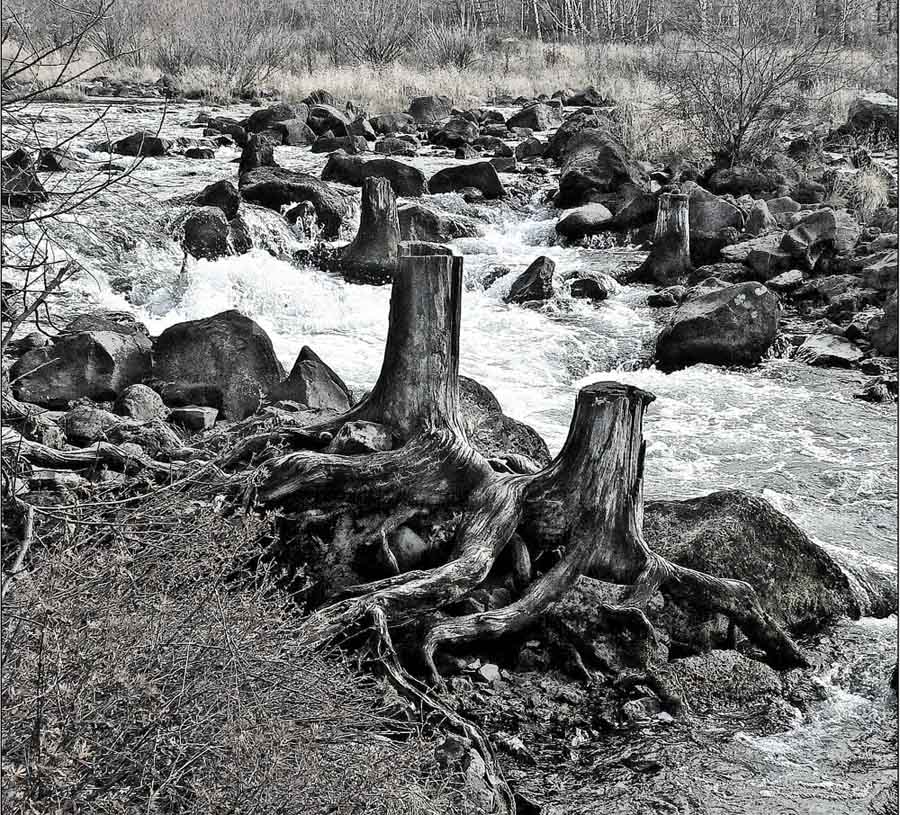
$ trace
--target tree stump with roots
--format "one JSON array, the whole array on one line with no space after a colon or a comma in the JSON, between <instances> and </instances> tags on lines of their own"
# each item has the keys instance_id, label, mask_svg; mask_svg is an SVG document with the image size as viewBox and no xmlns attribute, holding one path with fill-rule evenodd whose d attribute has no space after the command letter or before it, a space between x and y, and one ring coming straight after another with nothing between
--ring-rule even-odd
<instances>
[{"instance_id":1,"label":"tree stump with roots","mask_svg":"<svg viewBox=\"0 0 900 815\"><path fill-rule=\"evenodd\" d=\"M634 273L634 280L667 286L683 283L692 270L690 255L689 199L686 194L664 193L659 196L658 210L652 249L644 262Z\"/></svg>"},{"instance_id":2,"label":"tree stump with roots","mask_svg":"<svg viewBox=\"0 0 900 815\"><path fill-rule=\"evenodd\" d=\"M498 638L529 626L582 575L632 587L625 607L637 614L657 589L676 603L724 614L779 668L806 665L802 652L775 620L762 610L754 591L747 583L715 577L676 565L651 551L643 539L643 414L655 397L639 388L611 381L597 382L579 390L565 446L547 468L528 475L497 472L467 441L459 415L458 378L462 274L461 257L399 257L391 298L388 335L382 369L371 394L344 415L305 430L311 440L335 431L347 421L367 420L391 427L396 448L385 452L348 456L306 449L286 454L260 466L256 498L261 505L288 511L347 511L357 516L386 512L380 532L393 529L414 511L453 507L461 514L447 559L433 568L417 569L348 588L304 619L301 635L313 644L333 643L368 625L383 639L399 629L412 636L429 682L441 683L434 657L439 649ZM516 551L501 562L515 570L519 594L505 607L453 617L452 605L486 582L507 546ZM542 575L532 575L530 565L540 556L551 563ZM420 687L394 660L393 667L410 687Z\"/></svg>"}]
</instances>

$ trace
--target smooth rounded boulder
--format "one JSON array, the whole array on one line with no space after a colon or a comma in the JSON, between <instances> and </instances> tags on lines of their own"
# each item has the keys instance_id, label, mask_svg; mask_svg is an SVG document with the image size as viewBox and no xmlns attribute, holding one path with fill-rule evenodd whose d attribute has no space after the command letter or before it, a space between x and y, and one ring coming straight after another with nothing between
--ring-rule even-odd
<instances>
[{"instance_id":1,"label":"smooth rounded boulder","mask_svg":"<svg viewBox=\"0 0 900 815\"><path fill-rule=\"evenodd\" d=\"M257 411L262 397L278 385L284 376L284 371L274 352L270 338L256 322L235 310L229 310L209 317L177 324L166 329L154 343L153 376L162 383L184 383L186 392L202 392L207 394L207 405L218 408L224 419L240 420Z\"/></svg>"},{"instance_id":2,"label":"smooth rounded boulder","mask_svg":"<svg viewBox=\"0 0 900 815\"><path fill-rule=\"evenodd\" d=\"M661 370L671 370L699 363L722 365L752 365L758 363L774 341L781 312L780 300L761 283L748 282L711 291L680 306L658 337L656 349L656 358Z\"/></svg>"},{"instance_id":3,"label":"smooth rounded boulder","mask_svg":"<svg viewBox=\"0 0 900 815\"><path fill-rule=\"evenodd\" d=\"M333 181L361 187L365 178L376 177L386 178L397 196L410 197L418 197L427 193L429 189L424 175L418 168L390 158L378 158L367 160L358 156L350 156L340 150L330 155L321 175L322 181Z\"/></svg>"},{"instance_id":4,"label":"smooth rounded boulder","mask_svg":"<svg viewBox=\"0 0 900 815\"><path fill-rule=\"evenodd\" d=\"M442 243L454 239L466 237L475 237L481 234L481 228L476 222L463 216L453 215L437 211L419 204L408 204L398 208L401 239L405 241L418 241Z\"/></svg>"},{"instance_id":5,"label":"smooth rounded boulder","mask_svg":"<svg viewBox=\"0 0 900 815\"><path fill-rule=\"evenodd\" d=\"M477 189L482 193L485 199L493 199L505 197L506 192L494 166L489 161L473 163L449 167L441 170L434 174L428 181L428 190L433 194L454 192L469 188Z\"/></svg>"},{"instance_id":6,"label":"smooth rounded boulder","mask_svg":"<svg viewBox=\"0 0 900 815\"><path fill-rule=\"evenodd\" d=\"M597 234L610 228L613 215L607 207L598 203L590 203L566 212L556 225L556 232L561 236L570 240L577 240L583 237Z\"/></svg>"},{"instance_id":7,"label":"smooth rounded boulder","mask_svg":"<svg viewBox=\"0 0 900 815\"><path fill-rule=\"evenodd\" d=\"M561 208L575 207L598 200L598 196L616 192L625 185L641 188L646 187L647 177L638 165L632 160L625 147L604 130L594 128L582 130L569 140L562 156L562 166L555 204Z\"/></svg>"}]
</instances>

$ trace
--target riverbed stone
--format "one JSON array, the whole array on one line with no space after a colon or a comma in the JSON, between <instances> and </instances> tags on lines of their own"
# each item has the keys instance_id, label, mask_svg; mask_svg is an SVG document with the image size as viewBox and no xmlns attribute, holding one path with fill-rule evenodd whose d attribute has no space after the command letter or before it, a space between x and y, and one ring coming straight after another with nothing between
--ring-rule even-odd
<instances>
[{"instance_id":1,"label":"riverbed stone","mask_svg":"<svg viewBox=\"0 0 900 815\"><path fill-rule=\"evenodd\" d=\"M547 105L539 103L529 106L511 116L506 122L507 128L525 127L537 132L549 130L559 122L560 118L557 112Z\"/></svg>"},{"instance_id":2,"label":"riverbed stone","mask_svg":"<svg viewBox=\"0 0 900 815\"><path fill-rule=\"evenodd\" d=\"M224 418L239 420L257 411L262 398L276 387L284 376L284 371L275 354L270 338L256 322L233 309L205 318L176 324L166 329L154 343L153 376L164 383L190 383L197 389L205 389L211 398L206 406L217 407Z\"/></svg>"},{"instance_id":3,"label":"riverbed stone","mask_svg":"<svg viewBox=\"0 0 900 815\"><path fill-rule=\"evenodd\" d=\"M483 233L480 225L473 220L463 216L444 213L420 204L406 204L398 208L398 213L401 238L405 241L420 241L441 243L463 237L475 237Z\"/></svg>"},{"instance_id":4,"label":"riverbed stone","mask_svg":"<svg viewBox=\"0 0 900 815\"><path fill-rule=\"evenodd\" d=\"M230 228L224 212L216 206L202 206L194 209L183 222L183 232L182 247L187 253L196 258L212 260L232 254L233 250L229 242Z\"/></svg>"},{"instance_id":5,"label":"riverbed stone","mask_svg":"<svg viewBox=\"0 0 900 815\"><path fill-rule=\"evenodd\" d=\"M562 208L578 206L598 200L597 196L607 193L614 193L627 184L640 188L647 186L647 176L633 160L625 147L606 131L598 128L588 128L574 135L567 143L563 154L559 186L555 201L556 206Z\"/></svg>"},{"instance_id":6,"label":"riverbed stone","mask_svg":"<svg viewBox=\"0 0 900 815\"><path fill-rule=\"evenodd\" d=\"M722 365L752 365L759 361L774 341L781 312L779 298L760 283L748 282L717 290L688 301L676 311L670 323L663 329L657 341L656 358L663 369L671 369L697 363L706 363Z\"/></svg>"},{"instance_id":7,"label":"riverbed stone","mask_svg":"<svg viewBox=\"0 0 900 815\"><path fill-rule=\"evenodd\" d=\"M570 240L577 240L586 236L597 234L609 228L613 215L607 207L599 203L590 203L565 212L554 228L559 235Z\"/></svg>"},{"instance_id":8,"label":"riverbed stone","mask_svg":"<svg viewBox=\"0 0 900 815\"><path fill-rule=\"evenodd\" d=\"M301 350L288 377L273 390L277 399L288 399L315 409L343 412L350 408L351 400L351 392L343 381L310 347L304 346Z\"/></svg>"},{"instance_id":9,"label":"riverbed stone","mask_svg":"<svg viewBox=\"0 0 900 815\"><path fill-rule=\"evenodd\" d=\"M863 353L854 343L844 337L827 333L810 335L795 352L794 359L817 367L851 367L862 359Z\"/></svg>"},{"instance_id":10,"label":"riverbed stone","mask_svg":"<svg viewBox=\"0 0 900 815\"><path fill-rule=\"evenodd\" d=\"M475 188L481 192L485 199L495 199L503 197L507 194L494 166L488 160L444 168L433 175L428 182L428 189L432 194L442 193L457 192L469 187Z\"/></svg>"},{"instance_id":11,"label":"riverbed stone","mask_svg":"<svg viewBox=\"0 0 900 815\"><path fill-rule=\"evenodd\" d=\"M237 216L240 203L240 194L232 182L227 180L221 180L207 185L194 199L193 203L197 206L211 206L220 208L225 215L226 219L230 220Z\"/></svg>"},{"instance_id":12,"label":"riverbed stone","mask_svg":"<svg viewBox=\"0 0 900 815\"><path fill-rule=\"evenodd\" d=\"M117 397L114 408L116 414L138 421L144 422L167 416L169 411L158 393L146 385L139 383L126 387Z\"/></svg>"},{"instance_id":13,"label":"riverbed stone","mask_svg":"<svg viewBox=\"0 0 900 815\"><path fill-rule=\"evenodd\" d=\"M552 298L554 294L553 278L555 270L555 261L545 256L539 256L529 266L512 284L508 293L504 299L508 303L523 303L531 301L544 301Z\"/></svg>"},{"instance_id":14,"label":"riverbed stone","mask_svg":"<svg viewBox=\"0 0 900 815\"><path fill-rule=\"evenodd\" d=\"M321 175L322 181L333 181L361 187L365 179L371 177L379 177L388 179L396 195L406 197L418 197L427 193L428 188L424 174L417 167L389 158L365 159L359 156L348 156L341 150L330 155Z\"/></svg>"}]
</instances>

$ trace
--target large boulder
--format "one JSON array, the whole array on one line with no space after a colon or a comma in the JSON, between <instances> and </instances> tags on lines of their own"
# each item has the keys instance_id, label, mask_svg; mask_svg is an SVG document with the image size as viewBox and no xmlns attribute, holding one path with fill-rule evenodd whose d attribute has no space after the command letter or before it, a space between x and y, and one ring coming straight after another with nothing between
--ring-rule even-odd
<instances>
[{"instance_id":1,"label":"large boulder","mask_svg":"<svg viewBox=\"0 0 900 815\"><path fill-rule=\"evenodd\" d=\"M732 203L703 188L694 182L685 182L682 188L683 193L688 195L691 260L697 266L716 260L720 252L729 241L730 230L742 230L744 223L744 216L740 209Z\"/></svg>"},{"instance_id":2,"label":"large boulder","mask_svg":"<svg viewBox=\"0 0 900 815\"><path fill-rule=\"evenodd\" d=\"M105 320L84 320L69 324L66 332L55 338L52 345L34 349L23 354L11 368L10 377L14 380L13 391L18 399L56 409L67 407L70 401L86 397L98 401L112 400L129 386L147 378L151 371L151 340L138 325L121 325Z\"/></svg>"},{"instance_id":3,"label":"large boulder","mask_svg":"<svg viewBox=\"0 0 900 815\"><path fill-rule=\"evenodd\" d=\"M849 368L859 362L864 356L859 347L845 337L830 333L809 335L795 352L794 359L814 366L827 367L840 367Z\"/></svg>"},{"instance_id":4,"label":"large boulder","mask_svg":"<svg viewBox=\"0 0 900 815\"><path fill-rule=\"evenodd\" d=\"M512 116L507 120L506 124L509 129L520 127L528 128L533 131L545 131L550 129L559 122L559 116L556 110L547 105L539 103L527 107Z\"/></svg>"},{"instance_id":5,"label":"large boulder","mask_svg":"<svg viewBox=\"0 0 900 815\"><path fill-rule=\"evenodd\" d=\"M661 555L683 566L724 578L743 580L756 589L762 609L794 633L819 630L840 616L860 617L872 604L854 585L855 580L830 553L815 543L793 522L763 499L741 491L729 490L683 501L647 501L644 513L644 535L649 546Z\"/></svg>"},{"instance_id":6,"label":"large boulder","mask_svg":"<svg viewBox=\"0 0 900 815\"><path fill-rule=\"evenodd\" d=\"M715 290L691 300L678 308L668 326L662 331L657 340L656 356L661 368L672 369L696 363L706 363L722 365L750 365L758 363L775 339L781 310L779 298L761 284L748 282Z\"/></svg>"},{"instance_id":7,"label":"large boulder","mask_svg":"<svg viewBox=\"0 0 900 815\"><path fill-rule=\"evenodd\" d=\"M177 324L166 329L155 342L153 372L155 380L165 383L186 383L185 391L201 391L207 394L206 405L218 408L224 418L240 420L258 410L261 397L271 392L283 379L284 371L275 354L270 338L256 322L235 310L229 310L210 317Z\"/></svg>"},{"instance_id":8,"label":"large boulder","mask_svg":"<svg viewBox=\"0 0 900 815\"><path fill-rule=\"evenodd\" d=\"M848 253L852 251L860 235L861 227L852 216L844 210L820 209L809 214L784 235L780 247L792 256L799 265L806 269L812 270L822 256L830 257Z\"/></svg>"},{"instance_id":9,"label":"large boulder","mask_svg":"<svg viewBox=\"0 0 900 815\"><path fill-rule=\"evenodd\" d=\"M420 241L441 243L463 237L475 237L481 234L481 227L474 221L465 217L440 212L419 204L408 204L398 208L401 239L405 241Z\"/></svg>"},{"instance_id":10,"label":"large boulder","mask_svg":"<svg viewBox=\"0 0 900 815\"><path fill-rule=\"evenodd\" d=\"M737 197L748 195L758 197L774 189L773 181L768 175L760 170L750 166L736 165L726 168L717 169L710 173L706 182L708 189L717 194L724 194L729 193Z\"/></svg>"},{"instance_id":11,"label":"large boulder","mask_svg":"<svg viewBox=\"0 0 900 815\"><path fill-rule=\"evenodd\" d=\"M339 151L330 155L321 175L323 181L333 181L354 186L362 186L364 179L371 177L380 177L388 179L396 196L417 197L426 194L429 189L424 175L421 170L408 164L389 158L376 158L368 160L358 156L349 156Z\"/></svg>"},{"instance_id":12,"label":"large boulder","mask_svg":"<svg viewBox=\"0 0 900 815\"><path fill-rule=\"evenodd\" d=\"M272 167L277 166L274 156L274 143L264 134L250 134L242 150L238 166L238 176L242 175L260 167Z\"/></svg>"},{"instance_id":13,"label":"large boulder","mask_svg":"<svg viewBox=\"0 0 900 815\"><path fill-rule=\"evenodd\" d=\"M243 146L247 140L247 134L245 129L241 123L234 119L227 117L210 117L206 123L207 127L204 131L204 135L225 134L231 137L237 146Z\"/></svg>"},{"instance_id":14,"label":"large boulder","mask_svg":"<svg viewBox=\"0 0 900 815\"><path fill-rule=\"evenodd\" d=\"M460 409L463 425L469 442L483 455L490 458L504 458L508 456L523 456L540 468L550 462L550 453L545 442L533 428L504 414L498 401L490 390L476 381L464 376L459 376Z\"/></svg>"},{"instance_id":15,"label":"large boulder","mask_svg":"<svg viewBox=\"0 0 900 815\"><path fill-rule=\"evenodd\" d=\"M410 114L406 113L397 112L395 113L385 113L374 116L369 119L369 123L376 134L382 135L407 134L415 134L417 130L415 119Z\"/></svg>"},{"instance_id":16,"label":"large boulder","mask_svg":"<svg viewBox=\"0 0 900 815\"><path fill-rule=\"evenodd\" d=\"M453 117L444 122L429 134L429 140L435 145L453 148L471 144L479 137L479 129L477 125L461 117Z\"/></svg>"},{"instance_id":17,"label":"large boulder","mask_svg":"<svg viewBox=\"0 0 900 815\"><path fill-rule=\"evenodd\" d=\"M37 176L33 159L27 151L18 148L0 161L0 203L13 207L24 207L45 201L48 197L45 189Z\"/></svg>"},{"instance_id":18,"label":"large boulder","mask_svg":"<svg viewBox=\"0 0 900 815\"><path fill-rule=\"evenodd\" d=\"M291 120L298 120L305 124L309 113L309 108L302 103L295 107L282 102L273 106L256 110L249 116L244 125L245 129L248 133L259 133L273 128L276 123Z\"/></svg>"},{"instance_id":19,"label":"large boulder","mask_svg":"<svg viewBox=\"0 0 900 815\"><path fill-rule=\"evenodd\" d=\"M414 98L411 101L408 113L416 123L430 124L450 116L452 108L452 102L448 97L440 95L433 95Z\"/></svg>"},{"instance_id":20,"label":"large boulder","mask_svg":"<svg viewBox=\"0 0 900 815\"><path fill-rule=\"evenodd\" d=\"M604 121L596 114L584 111L579 111L566 117L550 139L546 147L545 156L557 162L561 161L569 143L577 134L587 129L603 129Z\"/></svg>"},{"instance_id":21,"label":"large boulder","mask_svg":"<svg viewBox=\"0 0 900 815\"><path fill-rule=\"evenodd\" d=\"M341 378L308 347L304 346L301 350L288 377L275 388L274 394L280 399L292 400L315 409L342 412L348 410L351 404L351 392Z\"/></svg>"},{"instance_id":22,"label":"large boulder","mask_svg":"<svg viewBox=\"0 0 900 815\"><path fill-rule=\"evenodd\" d=\"M295 118L275 122L270 130L280 135L281 143L286 146L300 146L311 145L316 141L317 137L313 130L309 126L305 118Z\"/></svg>"},{"instance_id":23,"label":"large boulder","mask_svg":"<svg viewBox=\"0 0 900 815\"><path fill-rule=\"evenodd\" d=\"M556 232L561 236L570 240L576 240L586 236L597 234L610 228L613 216L609 209L600 203L590 203L566 212L556 225Z\"/></svg>"},{"instance_id":24,"label":"large boulder","mask_svg":"<svg viewBox=\"0 0 900 815\"><path fill-rule=\"evenodd\" d=\"M234 253L230 241L230 228L224 212L216 206L203 206L193 210L183 222L183 233L182 246L187 253L196 258L213 260Z\"/></svg>"},{"instance_id":25,"label":"large boulder","mask_svg":"<svg viewBox=\"0 0 900 815\"><path fill-rule=\"evenodd\" d=\"M310 105L307 120L307 124L316 135L320 136L330 131L333 136L343 137L352 135L350 127L351 121L349 116L332 105L325 104Z\"/></svg>"},{"instance_id":26,"label":"large boulder","mask_svg":"<svg viewBox=\"0 0 900 815\"><path fill-rule=\"evenodd\" d=\"M172 141L160 137L155 133L140 131L113 142L99 146L103 151L122 155L141 157L157 157L165 155L172 146Z\"/></svg>"},{"instance_id":27,"label":"large boulder","mask_svg":"<svg viewBox=\"0 0 900 815\"><path fill-rule=\"evenodd\" d=\"M849 132L856 133L868 131L882 131L890 137L896 139L898 127L898 98L886 93L873 93L860 96L852 102L849 109L847 122L843 129Z\"/></svg>"},{"instance_id":28,"label":"large boulder","mask_svg":"<svg viewBox=\"0 0 900 815\"><path fill-rule=\"evenodd\" d=\"M608 99L598 92L592 84L582 89L575 91L571 94L565 97L564 102L565 106L584 107L602 107L609 106L613 104L612 100Z\"/></svg>"},{"instance_id":29,"label":"large boulder","mask_svg":"<svg viewBox=\"0 0 900 815\"><path fill-rule=\"evenodd\" d=\"M261 167L240 176L239 185L242 198L248 202L279 211L285 206L309 201L313 206L324 238L334 238L338 236L341 224L348 210L347 199L323 181L307 174L278 167Z\"/></svg>"},{"instance_id":30,"label":"large boulder","mask_svg":"<svg viewBox=\"0 0 900 815\"><path fill-rule=\"evenodd\" d=\"M615 192L625 185L631 185L640 188L645 186L647 181L646 175L631 158L625 147L605 131L598 129L585 129L573 136L566 146L562 161L562 168L555 203L560 208L575 207L598 200L601 195Z\"/></svg>"},{"instance_id":31,"label":"large boulder","mask_svg":"<svg viewBox=\"0 0 900 815\"><path fill-rule=\"evenodd\" d=\"M486 199L494 199L504 197L506 192L494 166L489 162L484 161L449 167L441 170L434 174L428 181L428 189L432 194L453 192L470 187L480 190Z\"/></svg>"},{"instance_id":32,"label":"large boulder","mask_svg":"<svg viewBox=\"0 0 900 815\"><path fill-rule=\"evenodd\" d=\"M883 315L872 328L871 335L871 341L873 346L880 355L896 357L898 353L898 320L900 316L898 312L898 295L896 290L886 302Z\"/></svg>"},{"instance_id":33,"label":"large boulder","mask_svg":"<svg viewBox=\"0 0 900 815\"><path fill-rule=\"evenodd\" d=\"M523 303L531 301L542 301L550 299L554 295L553 278L555 270L555 264L553 260L545 256L539 256L529 266L512 284L508 293L504 299L508 303Z\"/></svg>"},{"instance_id":34,"label":"large boulder","mask_svg":"<svg viewBox=\"0 0 900 815\"><path fill-rule=\"evenodd\" d=\"M237 216L240 202L240 195L236 187L229 180L221 180L207 185L193 200L194 205L202 207L217 207L222 210L226 219L230 220Z\"/></svg>"}]
</instances>

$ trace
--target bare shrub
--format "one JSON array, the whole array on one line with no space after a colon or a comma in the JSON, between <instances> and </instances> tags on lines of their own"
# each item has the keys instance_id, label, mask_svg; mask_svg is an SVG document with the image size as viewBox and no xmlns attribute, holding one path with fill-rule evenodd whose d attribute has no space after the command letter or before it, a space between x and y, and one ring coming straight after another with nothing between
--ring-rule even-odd
<instances>
[{"instance_id":1,"label":"bare shrub","mask_svg":"<svg viewBox=\"0 0 900 815\"><path fill-rule=\"evenodd\" d=\"M659 107L688 123L707 149L720 160L733 162L751 158L769 145L773 136L791 114L798 99L803 98L840 58L840 49L824 34L814 34L789 41L785 39L783 9L772 0L750 0L735 5L730 16L713 20L702 18L678 19L679 33L669 38L659 49L653 74L665 93Z\"/></svg>"},{"instance_id":2,"label":"bare shrub","mask_svg":"<svg viewBox=\"0 0 900 815\"><path fill-rule=\"evenodd\" d=\"M424 46L421 50L423 62L429 66L452 66L459 70L466 70L473 67L481 60L484 48L484 38L476 31L452 26L438 25L431 25L426 30L424 37Z\"/></svg>"},{"instance_id":3,"label":"bare shrub","mask_svg":"<svg viewBox=\"0 0 900 815\"><path fill-rule=\"evenodd\" d=\"M341 52L353 61L379 67L395 62L412 42L418 30L418 23L405 0L351 0L334 4L330 31Z\"/></svg>"}]
</instances>

